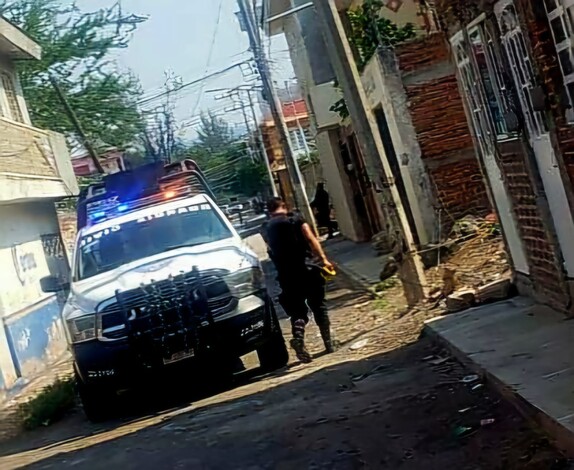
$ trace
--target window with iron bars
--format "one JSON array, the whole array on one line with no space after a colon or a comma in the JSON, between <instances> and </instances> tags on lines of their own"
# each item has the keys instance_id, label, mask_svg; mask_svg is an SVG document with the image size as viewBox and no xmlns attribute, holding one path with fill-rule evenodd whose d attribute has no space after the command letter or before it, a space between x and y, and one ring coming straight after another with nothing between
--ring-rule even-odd
<instances>
[{"instance_id":1,"label":"window with iron bars","mask_svg":"<svg viewBox=\"0 0 574 470\"><path fill-rule=\"evenodd\" d=\"M560 65L564 80L564 84L568 98L570 108L567 113L567 118L570 123L574 123L574 0L543 0L546 10L558 56Z\"/></svg>"},{"instance_id":2,"label":"window with iron bars","mask_svg":"<svg viewBox=\"0 0 574 470\"><path fill-rule=\"evenodd\" d=\"M1 81L2 87L4 91L5 97L7 101L9 114L6 117L10 118L15 121L20 122L24 122L23 116L18 99L14 77L8 73L2 71L1 76ZM8 113L4 113L5 115Z\"/></svg>"}]
</instances>

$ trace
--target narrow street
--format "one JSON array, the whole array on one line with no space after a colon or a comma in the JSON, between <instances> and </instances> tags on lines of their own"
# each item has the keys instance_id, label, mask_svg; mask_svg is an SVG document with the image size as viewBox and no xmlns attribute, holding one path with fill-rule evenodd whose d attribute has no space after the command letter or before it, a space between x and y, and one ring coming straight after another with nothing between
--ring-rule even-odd
<instances>
[{"instance_id":1,"label":"narrow street","mask_svg":"<svg viewBox=\"0 0 574 470\"><path fill-rule=\"evenodd\" d=\"M403 310L400 288L390 288L383 299L370 300L348 288L343 277L330 287L329 297L336 333L343 346L335 355L321 356L320 339L314 326L309 331L311 347L317 358L311 365L300 365L293 358L288 369L258 379L252 370L237 378L234 388L210 397L178 396L177 400L164 398L152 399L145 393L126 404L126 416L101 426L89 424L79 410L54 426L24 435L20 439L0 446L0 468L65 468L108 469L117 468L254 469L329 468L344 469L367 468L409 469L460 468L548 469L569 468L567 463L545 438L533 431L512 407L495 394L476 377L462 380L471 373L425 339L419 339L422 323L433 313Z\"/></svg>"}]
</instances>

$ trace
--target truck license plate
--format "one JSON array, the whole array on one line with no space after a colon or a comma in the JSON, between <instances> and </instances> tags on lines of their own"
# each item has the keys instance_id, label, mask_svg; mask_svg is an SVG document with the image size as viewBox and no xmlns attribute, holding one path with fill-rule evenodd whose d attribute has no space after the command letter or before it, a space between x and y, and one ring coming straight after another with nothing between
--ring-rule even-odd
<instances>
[{"instance_id":1,"label":"truck license plate","mask_svg":"<svg viewBox=\"0 0 574 470\"><path fill-rule=\"evenodd\" d=\"M194 356L194 351L192 350L188 350L186 351L182 351L174 354L169 358L164 358L164 365L166 365L181 361L190 358Z\"/></svg>"}]
</instances>

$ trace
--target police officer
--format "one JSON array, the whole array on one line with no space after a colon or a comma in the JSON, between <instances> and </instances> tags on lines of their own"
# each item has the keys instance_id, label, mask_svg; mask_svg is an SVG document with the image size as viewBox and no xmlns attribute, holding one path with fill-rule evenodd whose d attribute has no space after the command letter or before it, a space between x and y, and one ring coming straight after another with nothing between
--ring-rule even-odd
<instances>
[{"instance_id":1,"label":"police officer","mask_svg":"<svg viewBox=\"0 0 574 470\"><path fill-rule=\"evenodd\" d=\"M290 343L300 361L307 363L312 359L305 345L305 328L309 320L308 309L312 311L325 345L328 354L334 351L330 328L330 322L325 297L325 280L321 274L322 268L333 269L333 265L327 258L318 239L309 225L300 215L289 213L285 203L281 198L276 197L268 200L267 207L270 218L266 225L264 232L270 255L278 273L278 280L282 291L279 297L279 302L291 320L293 337ZM319 258L320 264L312 263L313 255Z\"/></svg>"}]
</instances>

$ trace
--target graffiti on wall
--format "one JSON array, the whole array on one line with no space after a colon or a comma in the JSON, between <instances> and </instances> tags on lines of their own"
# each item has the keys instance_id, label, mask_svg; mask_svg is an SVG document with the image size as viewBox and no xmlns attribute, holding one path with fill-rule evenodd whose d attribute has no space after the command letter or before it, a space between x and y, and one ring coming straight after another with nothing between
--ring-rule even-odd
<instances>
[{"instance_id":1,"label":"graffiti on wall","mask_svg":"<svg viewBox=\"0 0 574 470\"><path fill-rule=\"evenodd\" d=\"M38 277L35 272L37 270L38 266L35 253L22 245L16 245L12 247L12 256L14 267L20 283L24 286L36 281Z\"/></svg>"}]
</instances>

